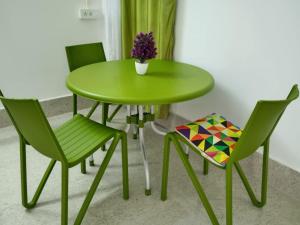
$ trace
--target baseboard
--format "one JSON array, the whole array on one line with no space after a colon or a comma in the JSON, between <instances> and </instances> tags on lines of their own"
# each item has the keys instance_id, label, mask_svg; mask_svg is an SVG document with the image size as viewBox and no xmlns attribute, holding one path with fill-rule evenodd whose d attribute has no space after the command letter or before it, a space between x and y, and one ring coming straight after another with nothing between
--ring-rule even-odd
<instances>
[{"instance_id":1,"label":"baseboard","mask_svg":"<svg viewBox=\"0 0 300 225\"><path fill-rule=\"evenodd\" d=\"M64 96L40 101L42 107L47 117L49 117L69 112L72 112L73 108L73 104L72 95L68 96ZM0 128L12 125L9 117L4 109L0 109ZM90 107L93 103L93 101L85 98L79 97L78 98L78 109L82 109Z\"/></svg>"}]
</instances>

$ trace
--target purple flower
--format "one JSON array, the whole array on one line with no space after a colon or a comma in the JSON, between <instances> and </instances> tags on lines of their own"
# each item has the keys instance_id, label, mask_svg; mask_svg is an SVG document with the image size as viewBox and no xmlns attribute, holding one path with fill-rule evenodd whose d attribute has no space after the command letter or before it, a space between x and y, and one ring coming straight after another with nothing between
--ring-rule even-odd
<instances>
[{"instance_id":1,"label":"purple flower","mask_svg":"<svg viewBox=\"0 0 300 225\"><path fill-rule=\"evenodd\" d=\"M134 41L134 46L131 53L132 57L138 59L140 63L144 63L146 60L154 58L157 55L154 38L152 32L146 33L140 32L136 37Z\"/></svg>"}]
</instances>

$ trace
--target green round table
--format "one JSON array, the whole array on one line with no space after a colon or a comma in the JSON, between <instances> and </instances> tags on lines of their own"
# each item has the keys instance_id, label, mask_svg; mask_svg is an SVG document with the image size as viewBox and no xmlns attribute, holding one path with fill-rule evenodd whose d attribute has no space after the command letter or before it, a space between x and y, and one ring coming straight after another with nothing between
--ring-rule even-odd
<instances>
[{"instance_id":1,"label":"green round table","mask_svg":"<svg viewBox=\"0 0 300 225\"><path fill-rule=\"evenodd\" d=\"M146 75L137 75L135 71L134 60L121 60L119 61L114 61L98 63L82 67L71 72L67 79L67 87L75 94L96 100L109 103L141 105L139 104L151 104L155 105L162 104L168 104L196 98L205 94L213 88L214 84L213 77L206 71L200 68L187 64L172 61L158 60L154 60L150 61L148 71Z\"/></svg>"},{"instance_id":2,"label":"green round table","mask_svg":"<svg viewBox=\"0 0 300 225\"><path fill-rule=\"evenodd\" d=\"M155 127L154 120L154 109L153 105L168 104L193 99L206 94L214 87L214 79L208 72L198 67L187 64L172 61L160 60L151 60L149 66L147 74L143 75L137 75L135 71L134 60L124 60L104 62L84 66L73 71L69 75L66 83L68 88L75 94L95 100L108 103L123 104L127 104L127 126L126 131L130 130L130 125L133 124L136 130L138 126L139 140L145 169L146 183L146 195L151 194L149 168L144 145L144 139L143 128L145 122L150 121L154 131L160 134L166 134ZM152 105L150 112L145 114L143 105ZM132 104L135 108L135 113L132 115Z\"/></svg>"}]
</instances>

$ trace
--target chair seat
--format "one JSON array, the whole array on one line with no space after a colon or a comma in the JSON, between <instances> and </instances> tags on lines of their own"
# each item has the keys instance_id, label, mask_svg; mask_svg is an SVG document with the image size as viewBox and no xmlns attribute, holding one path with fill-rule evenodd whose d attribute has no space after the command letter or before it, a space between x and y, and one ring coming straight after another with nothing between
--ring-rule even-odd
<instances>
[{"instance_id":1,"label":"chair seat","mask_svg":"<svg viewBox=\"0 0 300 225\"><path fill-rule=\"evenodd\" d=\"M84 159L91 154L100 147L108 140L113 137L117 130L103 125L89 119L79 114L78 114L71 119L55 130L54 132L70 166L73 166Z\"/></svg>"},{"instance_id":2,"label":"chair seat","mask_svg":"<svg viewBox=\"0 0 300 225\"><path fill-rule=\"evenodd\" d=\"M186 139L190 143L201 153L201 155L215 164L224 168L229 159L231 154L234 150L236 143L239 139L242 133L242 130L231 122L227 120L220 114L214 113L190 123L176 127L176 132Z\"/></svg>"}]
</instances>

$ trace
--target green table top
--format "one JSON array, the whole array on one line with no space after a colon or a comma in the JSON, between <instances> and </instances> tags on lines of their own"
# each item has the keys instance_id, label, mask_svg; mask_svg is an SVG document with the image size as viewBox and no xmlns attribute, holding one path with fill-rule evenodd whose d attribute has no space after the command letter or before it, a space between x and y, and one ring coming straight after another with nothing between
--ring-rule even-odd
<instances>
[{"instance_id":1,"label":"green table top","mask_svg":"<svg viewBox=\"0 0 300 225\"><path fill-rule=\"evenodd\" d=\"M172 61L160 60L151 60L149 66L147 74L143 75L137 75L135 69L134 60L125 60L104 62L93 64L79 68L70 73L67 79L67 87L75 94L92 99L109 103L130 104L168 104L192 99L203 95L210 91L214 85L214 79L208 72L200 68L187 64Z\"/></svg>"}]
</instances>

